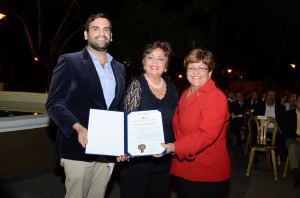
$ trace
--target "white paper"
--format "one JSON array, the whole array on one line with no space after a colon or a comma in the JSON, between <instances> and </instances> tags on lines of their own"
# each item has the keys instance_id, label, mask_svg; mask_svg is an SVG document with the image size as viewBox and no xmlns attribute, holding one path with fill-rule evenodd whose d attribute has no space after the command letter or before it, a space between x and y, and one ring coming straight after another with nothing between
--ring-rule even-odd
<instances>
[{"instance_id":1,"label":"white paper","mask_svg":"<svg viewBox=\"0 0 300 198\"><path fill-rule=\"evenodd\" d=\"M258 115L258 117L257 115L258 119L262 119L263 120L267 119L267 116Z\"/></svg>"},{"instance_id":2,"label":"white paper","mask_svg":"<svg viewBox=\"0 0 300 198\"><path fill-rule=\"evenodd\" d=\"M164 141L161 113L155 109L150 111L144 111L132 112L128 115L127 119L128 125L128 153L134 156L145 155L158 154L162 153L165 149L161 145Z\"/></svg>"},{"instance_id":3,"label":"white paper","mask_svg":"<svg viewBox=\"0 0 300 198\"><path fill-rule=\"evenodd\" d=\"M127 117L127 144L125 142L124 113L120 112L101 110L91 109L90 113L88 129L88 143L86 146L86 153L91 154L118 156L125 154L136 156L159 154L163 153L166 150L160 145L166 141L164 141L163 128L161 114L160 112L156 110L142 111L130 112ZM127 154L124 149L124 145L127 145L128 152Z\"/></svg>"},{"instance_id":4,"label":"white paper","mask_svg":"<svg viewBox=\"0 0 300 198\"><path fill-rule=\"evenodd\" d=\"M91 109L90 112L88 128L88 142L86 146L86 153L91 154L108 155L115 156L119 156L124 154L124 113L120 112L101 110Z\"/></svg>"}]
</instances>

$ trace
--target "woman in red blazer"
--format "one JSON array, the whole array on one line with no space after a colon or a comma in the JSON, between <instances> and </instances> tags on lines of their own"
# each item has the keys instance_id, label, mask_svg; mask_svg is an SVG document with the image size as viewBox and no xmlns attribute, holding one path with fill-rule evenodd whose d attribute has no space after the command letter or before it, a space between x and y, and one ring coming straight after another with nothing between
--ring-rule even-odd
<instances>
[{"instance_id":1,"label":"woman in red blazer","mask_svg":"<svg viewBox=\"0 0 300 198\"><path fill-rule=\"evenodd\" d=\"M184 198L193 197L214 197L218 198L223 197L224 192L228 183L230 176L230 160L226 145L226 127L229 116L227 100L225 96L221 90L217 88L213 80L211 80L212 71L215 66L212 53L206 50L198 49L194 49L184 58L184 66L186 70L187 78L191 85L182 94L178 105L174 113L173 120L173 127L175 135L175 142L162 145L167 149L168 153L172 152L176 153L172 161L171 170L171 174L176 175L179 192L179 196Z\"/></svg>"}]
</instances>

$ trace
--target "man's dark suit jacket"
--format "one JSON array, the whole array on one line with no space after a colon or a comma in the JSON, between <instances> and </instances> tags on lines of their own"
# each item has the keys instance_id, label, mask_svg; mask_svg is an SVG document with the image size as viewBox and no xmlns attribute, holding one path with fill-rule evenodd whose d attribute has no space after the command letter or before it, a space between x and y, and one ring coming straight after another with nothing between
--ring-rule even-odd
<instances>
[{"instance_id":1,"label":"man's dark suit jacket","mask_svg":"<svg viewBox=\"0 0 300 198\"><path fill-rule=\"evenodd\" d=\"M54 70L52 79L46 104L47 113L59 128L56 139L55 148L56 155L59 157L75 160L84 161L94 161L96 156L85 154L85 150L79 143L77 137L77 132L72 127L77 121L86 128L88 127L89 113L90 108L107 110L108 109L106 104L101 84L96 70L92 60L86 48L79 52L78 52L61 55L58 60L58 63ZM125 92L125 69L124 65L114 60L112 60L111 64L116 82L115 97L108 110L123 111L123 100Z\"/></svg>"},{"instance_id":2,"label":"man's dark suit jacket","mask_svg":"<svg viewBox=\"0 0 300 198\"><path fill-rule=\"evenodd\" d=\"M232 133L236 135L237 145L240 146L242 145L241 132L241 128L245 126L244 108L244 101L243 103L243 107L241 107L239 102L237 100L231 103L230 116L231 114L230 129L231 133ZM237 117L241 115L243 116L241 117ZM234 113L234 118L233 116Z\"/></svg>"},{"instance_id":3,"label":"man's dark suit jacket","mask_svg":"<svg viewBox=\"0 0 300 198\"><path fill-rule=\"evenodd\" d=\"M276 120L278 123L278 127L281 127L283 120L283 119L285 115L285 106L279 103L275 103L275 116ZM265 115L266 105L266 104L267 103L263 102L259 104L258 104L254 110L253 114L251 115Z\"/></svg>"},{"instance_id":4,"label":"man's dark suit jacket","mask_svg":"<svg viewBox=\"0 0 300 198\"><path fill-rule=\"evenodd\" d=\"M244 115L244 105L245 105L243 101L243 107L241 107L239 102L237 100L231 103L231 111L230 109L231 117L231 125L234 124L234 125L238 125L240 127L244 126L245 122ZM242 117L232 117L232 112L235 116L242 115L244 116Z\"/></svg>"},{"instance_id":5,"label":"man's dark suit jacket","mask_svg":"<svg viewBox=\"0 0 300 198\"><path fill-rule=\"evenodd\" d=\"M285 138L291 138L300 137L296 134L297 124L297 119L296 110L290 110L286 112L286 116L284 117L282 129L284 134L285 134Z\"/></svg>"},{"instance_id":6,"label":"man's dark suit jacket","mask_svg":"<svg viewBox=\"0 0 300 198\"><path fill-rule=\"evenodd\" d=\"M253 109L255 110L256 109L260 106L263 106L261 105L266 104L260 99L256 100L256 103L255 104L251 104L251 100L253 99L249 98L245 100L244 103L244 108Z\"/></svg>"}]
</instances>

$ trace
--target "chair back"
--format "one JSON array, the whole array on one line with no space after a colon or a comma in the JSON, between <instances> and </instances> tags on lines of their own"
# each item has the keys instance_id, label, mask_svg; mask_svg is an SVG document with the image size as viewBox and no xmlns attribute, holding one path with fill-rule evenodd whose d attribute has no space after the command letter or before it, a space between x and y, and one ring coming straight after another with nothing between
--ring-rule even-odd
<instances>
[{"instance_id":1,"label":"chair back","mask_svg":"<svg viewBox=\"0 0 300 198\"><path fill-rule=\"evenodd\" d=\"M251 139L252 139L253 131L253 127L257 126L256 127L257 131L257 142L255 142L259 145L269 145L273 147L275 146L275 140L278 124L275 118L270 117L266 116L251 116L248 121L248 126ZM274 126L272 133L271 139L268 139L267 137L267 133L268 125L273 122ZM256 124L254 125L253 126L253 121Z\"/></svg>"},{"instance_id":2,"label":"chair back","mask_svg":"<svg viewBox=\"0 0 300 198\"><path fill-rule=\"evenodd\" d=\"M250 107L246 107L244 110L244 115L245 117L249 117L253 116L253 112L254 110Z\"/></svg>"},{"instance_id":3,"label":"chair back","mask_svg":"<svg viewBox=\"0 0 300 198\"><path fill-rule=\"evenodd\" d=\"M244 110L244 114L245 126L246 132L248 132L248 127L249 129L248 125L248 121L251 116L252 118L253 109L252 109L248 107L247 106Z\"/></svg>"}]
</instances>

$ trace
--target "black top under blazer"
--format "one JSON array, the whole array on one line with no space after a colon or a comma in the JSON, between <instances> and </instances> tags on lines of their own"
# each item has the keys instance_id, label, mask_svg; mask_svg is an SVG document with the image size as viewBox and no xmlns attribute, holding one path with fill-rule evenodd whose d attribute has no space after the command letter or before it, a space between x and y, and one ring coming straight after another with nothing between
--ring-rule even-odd
<instances>
[{"instance_id":1,"label":"black top under blazer","mask_svg":"<svg viewBox=\"0 0 300 198\"><path fill-rule=\"evenodd\" d=\"M85 47L82 51L61 55L58 60L58 63L54 69L46 106L47 112L51 119L55 122L59 129L57 134L55 146L55 152L58 157L82 161L94 161L97 156L85 154L85 149L79 144L76 131L71 127L77 122L87 128L88 126L89 112L91 108L106 110L108 109L105 100L100 80L88 50ZM123 100L125 92L125 69L124 65L112 59L111 64L116 83L115 97L108 110L123 111Z\"/></svg>"}]
</instances>

